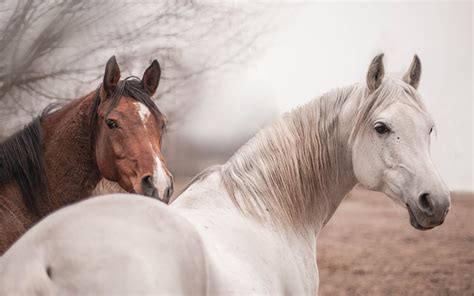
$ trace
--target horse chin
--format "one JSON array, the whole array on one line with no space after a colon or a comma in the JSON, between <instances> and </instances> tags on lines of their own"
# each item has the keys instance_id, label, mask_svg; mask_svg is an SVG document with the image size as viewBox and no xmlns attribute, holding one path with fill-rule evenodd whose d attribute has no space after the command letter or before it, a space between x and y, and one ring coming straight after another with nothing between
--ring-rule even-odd
<instances>
[{"instance_id":1,"label":"horse chin","mask_svg":"<svg viewBox=\"0 0 474 296\"><path fill-rule=\"evenodd\" d=\"M411 208L407 203L406 206L408 210L410 218L410 223L415 229L424 231L429 230L435 227L427 227L420 224L417 219Z\"/></svg>"},{"instance_id":2,"label":"horse chin","mask_svg":"<svg viewBox=\"0 0 474 296\"><path fill-rule=\"evenodd\" d=\"M148 190L143 193L143 195L162 201L164 201L159 197L158 190L155 188L151 189L153 190Z\"/></svg>"},{"instance_id":3,"label":"horse chin","mask_svg":"<svg viewBox=\"0 0 474 296\"><path fill-rule=\"evenodd\" d=\"M146 190L142 190L138 191L134 189L133 188L131 192L130 193L141 195L155 199L156 199L165 203L167 203L167 200L162 200L164 199L160 198L158 190L156 187L154 187Z\"/></svg>"}]
</instances>

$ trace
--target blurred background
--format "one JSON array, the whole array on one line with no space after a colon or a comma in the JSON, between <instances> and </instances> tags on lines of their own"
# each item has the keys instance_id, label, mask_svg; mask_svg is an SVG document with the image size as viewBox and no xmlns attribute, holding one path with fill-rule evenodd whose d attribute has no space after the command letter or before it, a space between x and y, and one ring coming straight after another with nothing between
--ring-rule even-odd
<instances>
[{"instance_id":1,"label":"blurred background","mask_svg":"<svg viewBox=\"0 0 474 296\"><path fill-rule=\"evenodd\" d=\"M423 69L419 90L435 120L437 132L432 141L432 157L444 179L453 192L453 207L445 225L429 232L419 232L410 228L406 211L395 206L379 194L356 189L343 204L320 237L318 251L321 280L321 295L474 295L474 231L471 226L474 212L473 98L472 19L473 9L471 1L431 2L310 2L158 1L58 1L8 0L0 4L0 140L19 129L50 103L63 103L89 93L101 83L106 60L115 53L124 78L130 75L140 76L153 59L158 59L162 67L162 79L155 99L160 109L167 115L170 125L165 140L165 156L180 189L194 174L211 165L222 163L261 128L275 120L281 114L334 88L363 81L371 58L384 51L387 75L402 77L416 52L421 58Z\"/></svg>"}]
</instances>

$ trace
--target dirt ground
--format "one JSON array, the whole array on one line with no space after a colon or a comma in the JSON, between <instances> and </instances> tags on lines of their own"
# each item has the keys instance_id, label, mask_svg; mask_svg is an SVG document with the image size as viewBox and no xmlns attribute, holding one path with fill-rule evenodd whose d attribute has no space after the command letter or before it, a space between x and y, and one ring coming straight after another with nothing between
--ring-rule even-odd
<instances>
[{"instance_id":1,"label":"dirt ground","mask_svg":"<svg viewBox=\"0 0 474 296\"><path fill-rule=\"evenodd\" d=\"M343 202L318 239L317 257L320 274L320 295L474 295L474 229L473 225L474 203L474 194L452 194L452 207L444 224L430 231L418 231L410 225L407 211L396 205L383 195L367 191L357 190Z\"/></svg>"},{"instance_id":2,"label":"dirt ground","mask_svg":"<svg viewBox=\"0 0 474 296\"><path fill-rule=\"evenodd\" d=\"M390 200L385 195L363 190L355 190L342 204L318 238L317 257L320 276L320 296L343 295L414 295L419 296L428 295L432 296L443 295L474 295L474 193L456 193L452 195L452 207L444 224L434 229L427 231L416 230L410 225L407 211ZM178 193L188 180L180 180L176 183Z\"/></svg>"}]
</instances>

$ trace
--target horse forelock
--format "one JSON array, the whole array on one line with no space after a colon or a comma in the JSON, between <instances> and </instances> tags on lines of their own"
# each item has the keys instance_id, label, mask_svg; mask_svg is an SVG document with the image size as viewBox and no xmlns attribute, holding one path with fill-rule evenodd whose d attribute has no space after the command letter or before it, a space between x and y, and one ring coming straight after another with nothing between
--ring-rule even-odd
<instances>
[{"instance_id":1,"label":"horse forelock","mask_svg":"<svg viewBox=\"0 0 474 296\"><path fill-rule=\"evenodd\" d=\"M107 114L111 112L119 103L121 98L124 96L130 97L136 101L144 104L157 119L162 115L155 102L151 99L150 95L146 92L140 79L134 76L130 76L119 82L114 92L111 97L112 101L106 113Z\"/></svg>"},{"instance_id":2,"label":"horse forelock","mask_svg":"<svg viewBox=\"0 0 474 296\"><path fill-rule=\"evenodd\" d=\"M361 100L361 104L358 109L355 120L355 123L352 128L349 141L352 145L358 138L362 137L362 132L368 130L367 126L373 123L376 116L390 105L396 102L402 102L412 106L420 111L420 112L429 116L429 114L418 93L413 87L403 81L388 77L383 80L383 81L379 88L369 95L367 89L363 90L363 97Z\"/></svg>"}]
</instances>

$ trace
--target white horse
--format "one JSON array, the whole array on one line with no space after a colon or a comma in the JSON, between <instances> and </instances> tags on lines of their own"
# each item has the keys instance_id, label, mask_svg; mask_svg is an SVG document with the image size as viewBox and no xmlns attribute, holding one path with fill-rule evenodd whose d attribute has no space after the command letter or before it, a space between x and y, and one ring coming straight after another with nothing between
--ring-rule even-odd
<instances>
[{"instance_id":1,"label":"white horse","mask_svg":"<svg viewBox=\"0 0 474 296\"><path fill-rule=\"evenodd\" d=\"M358 183L372 190L380 191L408 209L411 224L417 229L426 230L441 224L450 208L450 195L429 156L430 133L434 124L422 103L416 90L421 72L421 65L416 55L403 80L384 78L383 56L379 55L372 61L367 76L367 83L334 90L286 115L273 125L263 130L222 166L211 168L200 174L171 206L132 195L101 197L82 202L54 213L27 232L0 260L0 295L125 295L138 294L237 295L261 294L276 295L286 294L308 295L317 293L319 281L316 260L316 238L347 193Z\"/></svg>"}]
</instances>

